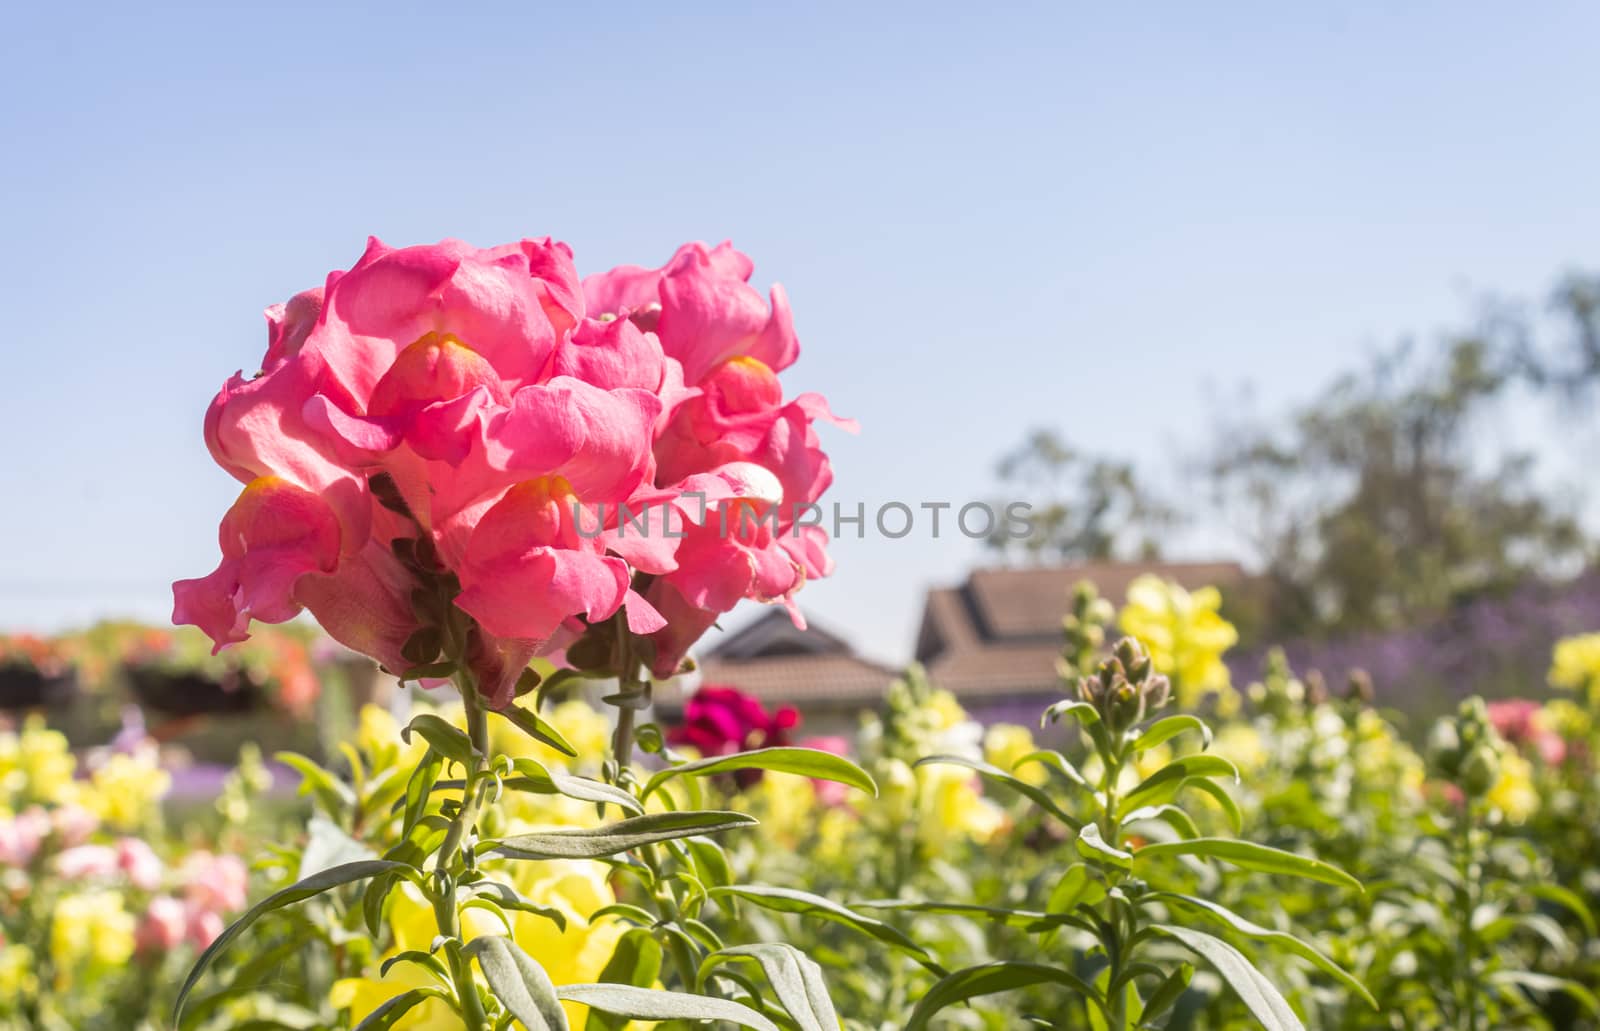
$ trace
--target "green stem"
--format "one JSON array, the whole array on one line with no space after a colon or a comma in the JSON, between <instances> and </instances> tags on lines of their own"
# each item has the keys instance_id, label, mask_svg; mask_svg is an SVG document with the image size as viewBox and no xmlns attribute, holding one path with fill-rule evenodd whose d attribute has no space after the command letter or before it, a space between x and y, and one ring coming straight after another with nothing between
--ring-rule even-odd
<instances>
[{"instance_id":1,"label":"green stem","mask_svg":"<svg viewBox=\"0 0 1600 1031\"><path fill-rule=\"evenodd\" d=\"M487 768L489 751L487 717L471 677L460 673L456 679L463 703L469 737L473 746L473 757L465 775L460 806L448 829L435 861L435 873L431 894L439 933L445 937L459 939L460 929L455 893L458 875L465 864L461 854L462 843L475 821L482 796L481 781ZM486 1031L489 1025L468 960L456 946L445 950L467 1031Z\"/></svg>"},{"instance_id":2,"label":"green stem","mask_svg":"<svg viewBox=\"0 0 1600 1031\"><path fill-rule=\"evenodd\" d=\"M1123 764L1123 754L1101 754L1105 770L1102 785L1104 805L1101 817L1101 837L1110 848L1119 849L1121 833L1118 815L1117 786ZM1125 987L1108 992L1106 1018L1108 1031L1127 1031L1128 1023ZM1114 940L1102 943L1109 961L1107 989L1118 980L1130 959L1125 953L1120 936L1114 934ZM1105 901L1105 916L1115 931L1121 928L1121 916L1116 900L1109 895ZM1106 873L1113 887L1123 878L1117 868L1107 866Z\"/></svg>"},{"instance_id":3,"label":"green stem","mask_svg":"<svg viewBox=\"0 0 1600 1031\"><path fill-rule=\"evenodd\" d=\"M1477 986L1473 969L1476 947L1473 919L1477 904L1477 874L1474 854L1474 815L1472 801L1466 800L1458 820L1457 855L1458 874L1461 882L1458 891L1460 929L1457 938L1456 966L1458 1025L1466 1031L1478 1031Z\"/></svg>"}]
</instances>

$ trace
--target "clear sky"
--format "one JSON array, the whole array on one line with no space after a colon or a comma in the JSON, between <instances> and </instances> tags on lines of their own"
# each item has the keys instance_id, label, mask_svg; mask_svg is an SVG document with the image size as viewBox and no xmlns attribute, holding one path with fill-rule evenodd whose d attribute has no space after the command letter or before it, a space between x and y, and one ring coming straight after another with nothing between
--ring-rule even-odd
<instances>
[{"instance_id":1,"label":"clear sky","mask_svg":"<svg viewBox=\"0 0 1600 1031\"><path fill-rule=\"evenodd\" d=\"M4 401L0 406L0 626L58 627L117 612L165 619L171 579L207 573L216 562L215 524L239 488L208 460L199 429L207 402L229 372L256 365L265 339L260 309L356 260L369 232L397 245L457 236L483 245L548 233L571 243L583 270L662 261L683 240L731 238L757 260L756 282L786 284L805 348L790 387L820 390L864 426L860 437L831 433L840 503L989 498L994 458L1032 425L1055 425L1075 442L1163 467L1210 423L1207 393L1250 380L1268 400L1302 397L1374 344L1459 322L1480 290L1535 297L1565 268L1600 265L1599 6L1580 4L1143 5L1131 14L1092 4L546 5L516 4L332 7L13 4L0 19L0 276ZM962 538L841 541L835 580L806 588L807 608L875 655L905 657L926 585L958 580L979 553Z\"/></svg>"}]
</instances>

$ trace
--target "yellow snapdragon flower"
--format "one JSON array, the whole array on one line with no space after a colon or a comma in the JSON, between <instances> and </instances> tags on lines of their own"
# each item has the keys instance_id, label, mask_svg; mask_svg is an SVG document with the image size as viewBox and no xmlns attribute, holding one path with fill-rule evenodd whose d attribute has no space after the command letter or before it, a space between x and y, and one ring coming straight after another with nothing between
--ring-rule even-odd
<instances>
[{"instance_id":1,"label":"yellow snapdragon flower","mask_svg":"<svg viewBox=\"0 0 1600 1031\"><path fill-rule=\"evenodd\" d=\"M12 802L27 801L53 804L66 802L75 792L74 775L78 766L64 734L47 727L42 717L34 714L26 720L20 733L0 733L0 798L9 798Z\"/></svg>"},{"instance_id":2,"label":"yellow snapdragon flower","mask_svg":"<svg viewBox=\"0 0 1600 1031\"><path fill-rule=\"evenodd\" d=\"M1231 687L1229 673L1221 656L1239 640L1235 627L1220 615L1221 595L1213 586L1191 592L1174 582L1149 574L1137 578L1128 589L1127 603L1118 615L1121 630L1137 639L1147 648L1157 671L1170 677L1181 708L1193 708L1207 694L1216 694L1220 711L1226 714L1237 709L1238 697Z\"/></svg>"},{"instance_id":3,"label":"yellow snapdragon flower","mask_svg":"<svg viewBox=\"0 0 1600 1031\"><path fill-rule=\"evenodd\" d=\"M994 766L1011 773L1030 784L1041 787L1049 778L1044 767L1036 762L1019 769L1014 768L1017 762L1038 749L1033 736L1027 727L1011 724L994 724L986 730L983 742L985 761Z\"/></svg>"},{"instance_id":4,"label":"yellow snapdragon flower","mask_svg":"<svg viewBox=\"0 0 1600 1031\"><path fill-rule=\"evenodd\" d=\"M529 899L561 911L568 921L564 931L548 919L525 912L508 912L514 941L546 969L555 985L596 982L628 926L612 918L590 921L595 911L616 901L601 864L575 861L512 863L497 872ZM395 963L386 975L377 976L378 963L364 976L343 979L335 983L330 999L335 1007L346 1012L352 1028L392 996L413 988L439 984L421 964ZM439 930L431 906L410 883L397 888L390 919L395 941L383 959L407 950L427 951ZM392 1026L399 1031L463 1031L463 1021L445 1002L430 1000L416 1007ZM504 935L507 931L498 918L479 908L461 914L463 941L484 935ZM570 1020L579 1028L586 1021L587 1007L564 1002Z\"/></svg>"},{"instance_id":5,"label":"yellow snapdragon flower","mask_svg":"<svg viewBox=\"0 0 1600 1031\"><path fill-rule=\"evenodd\" d=\"M38 979L35 971L36 963L33 951L23 944L9 944L0 949L0 1013L10 1008L7 1004L30 998L36 994L38 989Z\"/></svg>"},{"instance_id":6,"label":"yellow snapdragon flower","mask_svg":"<svg viewBox=\"0 0 1600 1031\"><path fill-rule=\"evenodd\" d=\"M170 788L171 776L161 768L154 747L133 753L115 753L107 757L91 774L86 806L107 825L118 830L129 831L145 826L154 816L161 800Z\"/></svg>"},{"instance_id":7,"label":"yellow snapdragon flower","mask_svg":"<svg viewBox=\"0 0 1600 1031\"><path fill-rule=\"evenodd\" d=\"M111 970L126 964L134 954L136 918L124 908L123 895L119 891L104 890L68 895L57 901L52 915L49 943L51 958L58 972L58 989L65 989L80 974Z\"/></svg>"},{"instance_id":8,"label":"yellow snapdragon flower","mask_svg":"<svg viewBox=\"0 0 1600 1031\"><path fill-rule=\"evenodd\" d=\"M1600 705L1600 631L1566 638L1557 642L1553 650L1552 663L1548 678L1552 686L1568 689L1586 696L1592 705Z\"/></svg>"},{"instance_id":9,"label":"yellow snapdragon flower","mask_svg":"<svg viewBox=\"0 0 1600 1031\"><path fill-rule=\"evenodd\" d=\"M1499 756L1499 777L1486 795L1487 801L1501 812L1510 823L1523 823L1538 810L1541 798L1534 784L1533 769L1529 761L1513 749L1504 748Z\"/></svg>"}]
</instances>

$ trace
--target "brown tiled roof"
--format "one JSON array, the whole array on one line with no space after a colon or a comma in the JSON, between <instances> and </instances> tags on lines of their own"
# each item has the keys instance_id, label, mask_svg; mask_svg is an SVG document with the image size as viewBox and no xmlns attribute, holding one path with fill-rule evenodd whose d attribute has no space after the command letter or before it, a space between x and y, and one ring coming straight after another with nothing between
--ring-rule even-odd
<instances>
[{"instance_id":1,"label":"brown tiled roof","mask_svg":"<svg viewBox=\"0 0 1600 1031\"><path fill-rule=\"evenodd\" d=\"M770 707L783 704L817 707L834 705L853 708L879 704L896 673L888 668L851 654L813 654L754 657L746 659L730 659L708 656L700 663L701 684L727 684L754 695ZM681 705L681 699L662 694L657 700L668 709Z\"/></svg>"},{"instance_id":2,"label":"brown tiled roof","mask_svg":"<svg viewBox=\"0 0 1600 1031\"><path fill-rule=\"evenodd\" d=\"M1049 567L979 569L961 587L930 590L917 652L934 682L961 696L986 696L1046 693L1055 690L1062 621L1075 585L1084 579L1094 583L1101 594L1118 603L1125 597L1128 585L1138 576L1152 573L1191 589L1207 585L1228 586L1244 580L1243 568L1232 562L1101 562Z\"/></svg>"},{"instance_id":3,"label":"brown tiled roof","mask_svg":"<svg viewBox=\"0 0 1600 1031\"><path fill-rule=\"evenodd\" d=\"M1120 604L1131 581L1144 574L1154 574L1191 589L1207 585L1229 585L1243 578L1242 567L1230 562L1181 563L1145 562L1098 562L1051 567L978 569L970 575L966 589L971 595L985 638L1007 638L1058 635L1072 588L1083 579L1094 583L1100 594Z\"/></svg>"}]
</instances>

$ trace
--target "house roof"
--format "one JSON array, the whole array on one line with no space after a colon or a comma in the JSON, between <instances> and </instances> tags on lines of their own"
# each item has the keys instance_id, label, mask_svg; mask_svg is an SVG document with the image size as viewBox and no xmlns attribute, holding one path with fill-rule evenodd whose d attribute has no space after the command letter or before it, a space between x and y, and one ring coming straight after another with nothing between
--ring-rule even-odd
<instances>
[{"instance_id":1,"label":"house roof","mask_svg":"<svg viewBox=\"0 0 1600 1031\"><path fill-rule=\"evenodd\" d=\"M700 658L698 680L702 684L728 684L757 697L770 706L785 705L857 708L879 704L896 671L856 655L846 639L821 628L808 618L806 630L795 628L787 610L774 607L743 628L727 636ZM681 703L681 695L671 680L656 697L659 703L669 709Z\"/></svg>"},{"instance_id":2,"label":"house roof","mask_svg":"<svg viewBox=\"0 0 1600 1031\"><path fill-rule=\"evenodd\" d=\"M851 654L812 654L742 659L724 659L709 655L700 665L700 682L729 684L755 696L770 706L782 705L859 708L878 704L897 673L889 668ZM662 702L671 707L673 699L663 697Z\"/></svg>"},{"instance_id":3,"label":"house roof","mask_svg":"<svg viewBox=\"0 0 1600 1031\"><path fill-rule=\"evenodd\" d=\"M1228 562L1097 562L1047 567L978 569L961 586L930 590L915 653L935 682L961 696L1043 693L1055 690L1062 620L1067 611L1073 588L1081 581L1093 582L1101 594L1115 600L1125 596L1128 585L1139 576L1152 573L1191 589L1207 585L1226 586L1240 582L1245 575L1239 564Z\"/></svg>"}]
</instances>

